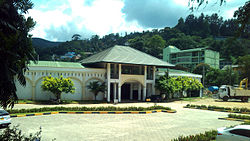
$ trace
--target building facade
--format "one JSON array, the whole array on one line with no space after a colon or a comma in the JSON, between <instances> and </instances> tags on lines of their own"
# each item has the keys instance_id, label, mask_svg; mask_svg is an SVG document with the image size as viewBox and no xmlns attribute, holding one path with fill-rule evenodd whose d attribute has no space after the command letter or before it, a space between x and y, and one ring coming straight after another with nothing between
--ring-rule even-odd
<instances>
[{"instance_id":1,"label":"building facade","mask_svg":"<svg viewBox=\"0 0 250 141\"><path fill-rule=\"evenodd\" d=\"M40 88L44 77L49 76L57 77L62 76L66 78L71 78L76 89L74 94L62 94L62 100L94 100L95 96L87 87L92 81L105 82L107 86L106 93L99 93L97 96L97 100L106 100L109 102L116 100L119 102L129 100L144 101L146 97L153 95L158 94L155 88L155 83L156 75L159 71L159 68L170 68L175 66L166 62L137 50L126 46L114 46L91 56L77 63L69 62L44 61L40 61L36 64L32 62L29 66L29 70L25 72L26 83L26 87L21 86L18 81L16 81L17 91L17 95L19 99L46 100L55 99L54 95L50 92L44 91ZM170 76L185 76L185 72L175 71L172 74L170 71ZM199 79L200 76L196 77Z\"/></svg>"},{"instance_id":2,"label":"building facade","mask_svg":"<svg viewBox=\"0 0 250 141\"><path fill-rule=\"evenodd\" d=\"M220 57L218 52L210 50L211 49L205 48L198 48L194 49L182 50L179 49L174 46L169 46L163 49L163 60L170 63L177 65L180 65L191 70L193 70L195 67L196 66L201 63L205 63L211 66L211 67L219 69L219 61Z\"/></svg>"},{"instance_id":3,"label":"building facade","mask_svg":"<svg viewBox=\"0 0 250 141\"><path fill-rule=\"evenodd\" d=\"M51 76L56 77L61 76L72 79L76 88L75 93L73 94L62 94L62 100L94 100L94 96L87 87L88 84L93 81L106 82L107 86L107 92L104 94L100 92L97 96L97 100L102 100L106 99L108 103L116 99L120 102L123 100L145 100L146 97L156 93L154 88L155 82L155 75L156 67L171 67L175 65L173 65L134 49L126 46L114 46L94 55L87 58L83 60L79 63L68 62L38 61L38 64L30 63L29 70L25 72L25 77L27 81L26 87L21 86L18 81L16 82L17 90L17 94L20 99L45 100L53 99L55 98L52 93L41 90L41 84L43 80L43 77L51 75Z\"/></svg>"}]
</instances>

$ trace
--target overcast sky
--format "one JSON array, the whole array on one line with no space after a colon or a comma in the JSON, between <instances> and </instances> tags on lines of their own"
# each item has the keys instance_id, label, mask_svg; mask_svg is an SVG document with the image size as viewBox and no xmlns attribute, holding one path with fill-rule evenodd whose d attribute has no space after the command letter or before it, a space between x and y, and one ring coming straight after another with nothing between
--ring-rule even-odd
<instances>
[{"instance_id":1,"label":"overcast sky","mask_svg":"<svg viewBox=\"0 0 250 141\"><path fill-rule=\"evenodd\" d=\"M80 34L84 38L88 38L95 35L103 36L112 33L119 33L123 35L127 32L150 30L156 28L172 27L176 25L179 18L182 17L184 18L191 13L188 7L188 0L32 0L34 7L29 12L28 16L31 16L36 22L36 26L32 31L33 37L38 37L53 41L64 41L71 40L72 34ZM193 13L200 15L201 12L210 15L215 12L217 13L225 19L232 18L234 11L238 9L238 7L243 6L247 0L226 0L226 4L220 7L219 4L214 3L221 0L210 0L208 5L204 8L202 7Z\"/></svg>"}]
</instances>

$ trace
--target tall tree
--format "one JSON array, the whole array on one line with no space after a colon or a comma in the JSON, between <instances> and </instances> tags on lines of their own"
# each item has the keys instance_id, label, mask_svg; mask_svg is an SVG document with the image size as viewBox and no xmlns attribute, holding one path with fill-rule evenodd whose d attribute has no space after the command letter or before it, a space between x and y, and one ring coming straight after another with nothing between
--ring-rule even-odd
<instances>
[{"instance_id":1,"label":"tall tree","mask_svg":"<svg viewBox=\"0 0 250 141\"><path fill-rule=\"evenodd\" d=\"M81 39L81 35L77 34L75 34L72 36L72 40L75 41L76 41Z\"/></svg>"},{"instance_id":2,"label":"tall tree","mask_svg":"<svg viewBox=\"0 0 250 141\"><path fill-rule=\"evenodd\" d=\"M24 14L28 13L28 10L32 8L33 4L30 0L0 0L0 46L1 44L0 53L0 65L1 63L0 72L1 72L0 79L0 103L3 108L5 108L9 106L13 107L15 102L18 98L16 94L16 88L14 78L15 80L15 76L19 82L23 85L27 84L26 83L24 75L25 71L29 68L27 67L30 59L34 60L35 52L31 44L31 35L27 33L34 27L35 23L31 17L25 18Z\"/></svg>"}]
</instances>

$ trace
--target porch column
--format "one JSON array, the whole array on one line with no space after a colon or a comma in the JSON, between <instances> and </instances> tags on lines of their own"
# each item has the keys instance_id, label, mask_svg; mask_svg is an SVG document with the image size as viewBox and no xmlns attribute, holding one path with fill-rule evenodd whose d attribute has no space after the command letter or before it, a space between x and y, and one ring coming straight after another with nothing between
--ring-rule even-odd
<instances>
[{"instance_id":1,"label":"porch column","mask_svg":"<svg viewBox=\"0 0 250 141\"><path fill-rule=\"evenodd\" d=\"M144 102L146 98L146 94L147 82L146 84L147 80L147 66L144 66L144 80L143 93L143 100Z\"/></svg>"},{"instance_id":2,"label":"porch column","mask_svg":"<svg viewBox=\"0 0 250 141\"><path fill-rule=\"evenodd\" d=\"M130 83L130 100L134 99L133 98L133 83Z\"/></svg>"},{"instance_id":3,"label":"porch column","mask_svg":"<svg viewBox=\"0 0 250 141\"><path fill-rule=\"evenodd\" d=\"M152 90L152 94L150 95L155 95L155 75L156 67L154 65L153 70L153 77Z\"/></svg>"},{"instance_id":4,"label":"porch column","mask_svg":"<svg viewBox=\"0 0 250 141\"><path fill-rule=\"evenodd\" d=\"M121 64L119 64L119 78L118 91L118 101L121 102Z\"/></svg>"},{"instance_id":5,"label":"porch column","mask_svg":"<svg viewBox=\"0 0 250 141\"><path fill-rule=\"evenodd\" d=\"M107 63L107 102L110 102L110 63Z\"/></svg>"},{"instance_id":6,"label":"porch column","mask_svg":"<svg viewBox=\"0 0 250 141\"><path fill-rule=\"evenodd\" d=\"M121 86L119 84L118 89L118 102L121 102Z\"/></svg>"},{"instance_id":7,"label":"porch column","mask_svg":"<svg viewBox=\"0 0 250 141\"><path fill-rule=\"evenodd\" d=\"M113 95L115 101L116 98L116 88L117 84L115 83L113 83L114 90Z\"/></svg>"},{"instance_id":8,"label":"porch column","mask_svg":"<svg viewBox=\"0 0 250 141\"><path fill-rule=\"evenodd\" d=\"M141 84L139 82L138 87L138 100L141 100Z\"/></svg>"},{"instance_id":9,"label":"porch column","mask_svg":"<svg viewBox=\"0 0 250 141\"><path fill-rule=\"evenodd\" d=\"M146 86L144 86L143 89L143 101L145 101L146 97Z\"/></svg>"}]
</instances>

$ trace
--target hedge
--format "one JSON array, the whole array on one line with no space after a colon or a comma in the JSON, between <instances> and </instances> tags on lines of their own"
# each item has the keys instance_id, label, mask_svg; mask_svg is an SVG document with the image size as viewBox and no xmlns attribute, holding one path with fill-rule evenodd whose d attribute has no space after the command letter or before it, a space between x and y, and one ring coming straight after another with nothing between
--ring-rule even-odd
<instances>
[{"instance_id":1,"label":"hedge","mask_svg":"<svg viewBox=\"0 0 250 141\"><path fill-rule=\"evenodd\" d=\"M194 105L186 104L188 105L184 106L184 108L190 108L203 109L212 110L216 109L220 109L222 111L231 111L237 113L241 113L245 112L250 113L250 109L246 108L234 108L224 107L214 106L208 105L210 106L202 105Z\"/></svg>"},{"instance_id":2,"label":"hedge","mask_svg":"<svg viewBox=\"0 0 250 141\"><path fill-rule=\"evenodd\" d=\"M169 107L158 106L144 107L115 107L111 106L105 107L101 106L103 107L45 107L41 108L23 109L15 109L7 110L10 114L23 113L33 113L38 112L55 111L139 111L156 110L161 110L159 109L166 110L171 110L171 108Z\"/></svg>"},{"instance_id":3,"label":"hedge","mask_svg":"<svg viewBox=\"0 0 250 141\"><path fill-rule=\"evenodd\" d=\"M215 130L210 130L212 131L207 131L204 133L197 134L195 135L185 136L181 136L177 138L172 140L173 141L209 141L214 140L216 139L217 131Z\"/></svg>"},{"instance_id":4,"label":"hedge","mask_svg":"<svg viewBox=\"0 0 250 141\"><path fill-rule=\"evenodd\" d=\"M244 115L230 114L228 114L228 118L232 118L241 119L245 119L250 120L250 116Z\"/></svg>"}]
</instances>

